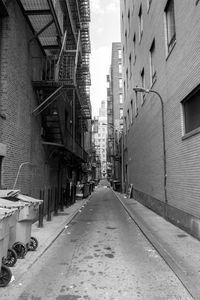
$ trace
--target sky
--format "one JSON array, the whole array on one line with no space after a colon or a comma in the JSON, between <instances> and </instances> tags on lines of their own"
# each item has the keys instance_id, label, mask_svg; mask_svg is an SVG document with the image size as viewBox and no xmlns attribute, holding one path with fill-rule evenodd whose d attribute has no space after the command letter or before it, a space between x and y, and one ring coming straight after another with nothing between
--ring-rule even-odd
<instances>
[{"instance_id":1,"label":"sky","mask_svg":"<svg viewBox=\"0 0 200 300\"><path fill-rule=\"evenodd\" d=\"M91 84L90 94L91 98L92 112L92 116L97 116L99 112L101 101L107 99L106 92L107 94L107 88L106 75L109 74L109 70L111 62L111 52L112 42L120 42L120 0L90 0L91 16L90 29L91 51L90 60Z\"/></svg>"}]
</instances>

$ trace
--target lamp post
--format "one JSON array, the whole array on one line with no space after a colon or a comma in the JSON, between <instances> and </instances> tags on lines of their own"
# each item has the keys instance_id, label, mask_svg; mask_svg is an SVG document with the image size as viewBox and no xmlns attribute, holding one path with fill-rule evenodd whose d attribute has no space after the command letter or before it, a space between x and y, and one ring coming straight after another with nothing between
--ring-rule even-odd
<instances>
[{"instance_id":1,"label":"lamp post","mask_svg":"<svg viewBox=\"0 0 200 300\"><path fill-rule=\"evenodd\" d=\"M162 128L163 146L163 161L164 179L164 192L165 208L164 213L166 217L166 204L168 203L167 196L166 182L167 178L166 165L166 144L165 131L165 127L164 110L164 104L163 100L161 96L156 90L150 89L146 89L142 87L134 87L133 89L137 94L137 92L146 93L153 93L157 95L159 99L161 104L162 122Z\"/></svg>"},{"instance_id":2,"label":"lamp post","mask_svg":"<svg viewBox=\"0 0 200 300\"><path fill-rule=\"evenodd\" d=\"M21 163L18 169L17 175L13 186L13 188L14 190L17 183L18 178L22 167L27 164L33 165L32 164L31 162L24 162L22 163Z\"/></svg>"}]
</instances>

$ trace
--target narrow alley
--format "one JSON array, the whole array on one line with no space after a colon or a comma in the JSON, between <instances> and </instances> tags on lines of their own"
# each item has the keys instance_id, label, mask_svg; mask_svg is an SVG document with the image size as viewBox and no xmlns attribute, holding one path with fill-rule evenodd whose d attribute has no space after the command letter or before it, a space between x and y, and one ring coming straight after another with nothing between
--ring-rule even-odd
<instances>
[{"instance_id":1,"label":"narrow alley","mask_svg":"<svg viewBox=\"0 0 200 300\"><path fill-rule=\"evenodd\" d=\"M112 300L157 299L181 299L186 300L193 299L172 271L144 236L140 230L129 216L120 202L104 181L98 186L90 199L79 214L74 218L46 252L28 271L18 283L17 282L10 285L6 292L6 299L30 300L35 299L41 300L46 299L68 300L83 299L97 300L102 299Z\"/></svg>"}]
</instances>

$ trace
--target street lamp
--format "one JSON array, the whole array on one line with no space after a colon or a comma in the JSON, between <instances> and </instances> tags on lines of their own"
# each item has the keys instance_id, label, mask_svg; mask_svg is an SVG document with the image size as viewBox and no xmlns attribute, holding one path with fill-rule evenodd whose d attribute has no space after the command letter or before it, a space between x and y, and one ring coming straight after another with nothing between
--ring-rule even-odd
<instances>
[{"instance_id":1,"label":"street lamp","mask_svg":"<svg viewBox=\"0 0 200 300\"><path fill-rule=\"evenodd\" d=\"M163 145L163 154L164 178L164 191L165 203L166 205L168 201L167 198L167 193L166 182L167 178L166 165L166 150L165 127L164 110L164 104L163 100L161 96L156 90L148 89L141 87L137 87L137 86L132 89L137 93L137 92L146 93L153 93L157 95L159 99L161 104L162 122L162 127ZM165 208L165 217L166 215L166 206Z\"/></svg>"}]
</instances>

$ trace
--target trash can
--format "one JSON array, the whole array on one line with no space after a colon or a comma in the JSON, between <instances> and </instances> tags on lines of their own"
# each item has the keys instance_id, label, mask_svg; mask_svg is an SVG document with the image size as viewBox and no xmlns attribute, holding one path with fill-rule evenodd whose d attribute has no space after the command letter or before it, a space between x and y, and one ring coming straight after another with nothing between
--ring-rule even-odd
<instances>
[{"instance_id":1,"label":"trash can","mask_svg":"<svg viewBox=\"0 0 200 300\"><path fill-rule=\"evenodd\" d=\"M83 198L87 198L89 195L89 187L90 187L89 183L85 183L83 187Z\"/></svg>"},{"instance_id":2,"label":"trash can","mask_svg":"<svg viewBox=\"0 0 200 300\"><path fill-rule=\"evenodd\" d=\"M31 230L33 221L36 219L39 209L39 205L44 201L42 200L36 199L19 193L19 190L18 192L10 190L0 190L0 197L2 197L15 203L19 206L23 204L23 208L19 210L18 221L16 225L16 235L14 245L13 243L12 248L16 251L18 259L19 258L24 258L28 250L31 251L35 251L38 246L38 242L36 238L31 236Z\"/></svg>"},{"instance_id":3,"label":"trash can","mask_svg":"<svg viewBox=\"0 0 200 300\"><path fill-rule=\"evenodd\" d=\"M15 211L16 210L11 210L3 208L0 208L0 287L4 287L7 286L11 279L12 275L12 273L10 269L2 263L2 259L6 250L8 250L6 247L8 239L7 237L9 234L9 220Z\"/></svg>"},{"instance_id":4,"label":"trash can","mask_svg":"<svg viewBox=\"0 0 200 300\"><path fill-rule=\"evenodd\" d=\"M76 185L76 200L82 200L83 198L83 184L79 183Z\"/></svg>"},{"instance_id":5,"label":"trash can","mask_svg":"<svg viewBox=\"0 0 200 300\"><path fill-rule=\"evenodd\" d=\"M3 263L6 265L10 267L14 266L17 260L18 255L17 254L13 247L15 243L20 241L17 241L17 223L19 219L20 210L22 210L26 205L27 204L19 201L14 202L6 199L0 198L0 207L12 210L15 209L15 212L10 219L9 226L9 230L8 247L7 256L4 252ZM20 247L22 252L26 254L27 250L26 245L22 244Z\"/></svg>"},{"instance_id":6,"label":"trash can","mask_svg":"<svg viewBox=\"0 0 200 300\"><path fill-rule=\"evenodd\" d=\"M17 200L19 200L24 203L29 204L25 206L26 210L24 209L20 211L19 218L17 225L17 237L20 241L24 236L24 243L26 244L28 251L32 251L36 250L38 246L38 242L36 238L31 236L31 230L33 221L37 219L39 211L39 207L43 202L43 200L37 199L34 198L26 195L20 194L19 193L16 197Z\"/></svg>"},{"instance_id":7,"label":"trash can","mask_svg":"<svg viewBox=\"0 0 200 300\"><path fill-rule=\"evenodd\" d=\"M114 191L118 191L119 193L120 189L120 181L116 180L113 180L113 187Z\"/></svg>"}]
</instances>

